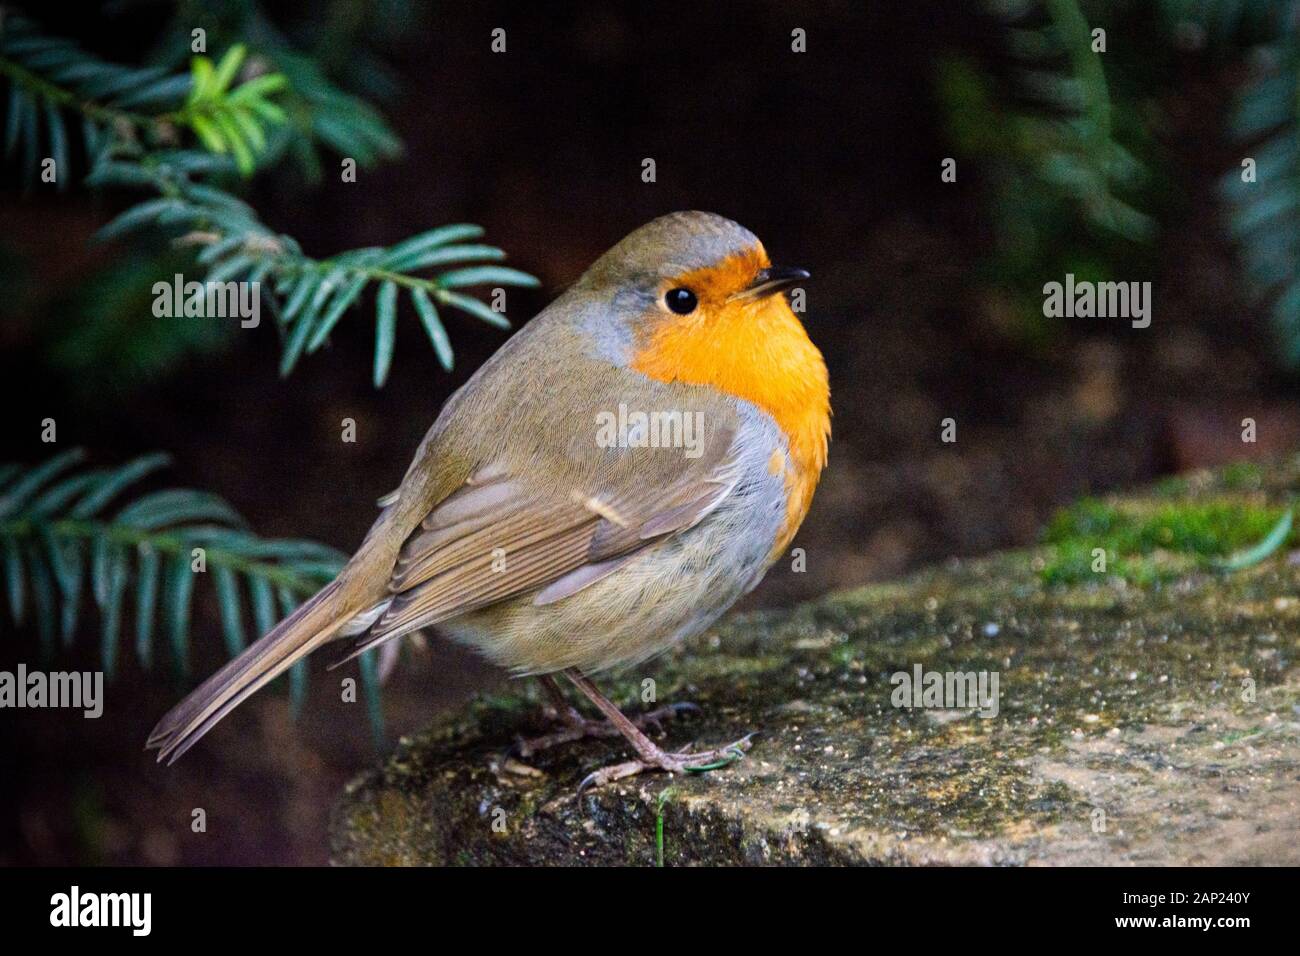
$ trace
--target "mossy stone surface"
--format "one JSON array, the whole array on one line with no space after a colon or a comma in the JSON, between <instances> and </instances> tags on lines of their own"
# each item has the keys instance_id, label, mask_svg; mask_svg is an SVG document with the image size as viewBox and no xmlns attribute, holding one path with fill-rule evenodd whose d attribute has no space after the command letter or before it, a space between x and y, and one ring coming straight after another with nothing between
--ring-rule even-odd
<instances>
[{"instance_id":1,"label":"mossy stone surface","mask_svg":"<svg viewBox=\"0 0 1300 956\"><path fill-rule=\"evenodd\" d=\"M589 771L629 755L619 738L565 745L522 762L508 754L514 740L546 731L539 696L529 681L507 685L514 695L485 697L404 742L382 766L351 783L335 808L331 849L338 864L657 864L661 826L663 865L768 864L1300 864L1300 567L1284 547L1254 567L1223 574L1168 554L1163 573L1136 584L1112 573L1061 584L1044 579L1060 544L1038 549L948 563L896 582L839 593L793 609L736 616L666 656L601 686L627 711L642 709L643 680L653 679L658 702L693 700L702 710L666 725L663 744L713 746L758 730L747 758L706 775L636 777L575 798L577 784ZM1300 460L1248 475L1202 473L1109 502L1119 508L1165 514L1185 503L1193 520L1216 501L1274 516L1300 484ZM967 710L895 707L892 674L925 671L998 673L1000 696L996 718Z\"/></svg>"}]
</instances>

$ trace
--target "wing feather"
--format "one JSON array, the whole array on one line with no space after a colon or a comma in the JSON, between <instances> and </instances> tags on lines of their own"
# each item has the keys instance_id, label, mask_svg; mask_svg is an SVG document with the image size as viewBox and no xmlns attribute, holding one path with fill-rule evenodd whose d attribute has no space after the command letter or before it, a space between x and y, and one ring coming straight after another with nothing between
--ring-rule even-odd
<instances>
[{"instance_id":1,"label":"wing feather","mask_svg":"<svg viewBox=\"0 0 1300 956\"><path fill-rule=\"evenodd\" d=\"M470 481L435 507L403 545L388 587L394 599L367 632L357 638L345 660L387 640L531 591L537 605L562 600L614 572L640 550L697 524L734 490L740 474L738 452L732 445L733 432L725 429L704 458L688 462L678 480L664 486L628 480L618 492L607 488L541 491L523 475L512 476L497 471Z\"/></svg>"}]
</instances>

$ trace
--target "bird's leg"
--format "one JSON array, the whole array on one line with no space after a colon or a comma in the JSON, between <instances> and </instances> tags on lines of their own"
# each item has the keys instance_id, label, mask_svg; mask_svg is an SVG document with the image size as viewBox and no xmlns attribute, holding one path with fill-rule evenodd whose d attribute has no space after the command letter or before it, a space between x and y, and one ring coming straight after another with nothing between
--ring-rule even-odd
<instances>
[{"instance_id":1,"label":"bird's leg","mask_svg":"<svg viewBox=\"0 0 1300 956\"><path fill-rule=\"evenodd\" d=\"M660 769L671 773L688 772L704 772L725 766L741 758L751 745L752 733L722 748L700 752L686 750L670 753L661 749L595 687L593 683L578 670L571 668L564 671L565 676L580 689L630 743L638 755L638 759L602 768L586 777L579 786L579 796L588 787L601 785L651 770Z\"/></svg>"},{"instance_id":2,"label":"bird's leg","mask_svg":"<svg viewBox=\"0 0 1300 956\"><path fill-rule=\"evenodd\" d=\"M547 673L537 678L550 702L546 715L550 720L562 722L571 727L577 727L583 724L586 719L569 703L555 679Z\"/></svg>"},{"instance_id":3,"label":"bird's leg","mask_svg":"<svg viewBox=\"0 0 1300 956\"><path fill-rule=\"evenodd\" d=\"M517 752L524 758L558 745L590 737L619 737L622 731L607 720L586 718L568 702L555 679L549 675L540 675L538 679L549 699L546 716L564 726L548 734L517 742ZM699 708L693 703L684 702L663 706L632 719L632 723L640 729L652 727L662 734L662 721Z\"/></svg>"}]
</instances>

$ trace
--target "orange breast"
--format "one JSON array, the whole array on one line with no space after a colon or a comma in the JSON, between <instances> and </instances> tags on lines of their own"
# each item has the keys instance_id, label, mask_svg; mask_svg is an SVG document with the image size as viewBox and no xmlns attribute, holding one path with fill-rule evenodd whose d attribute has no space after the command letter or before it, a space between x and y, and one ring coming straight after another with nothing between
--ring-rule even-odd
<instances>
[{"instance_id":1,"label":"orange breast","mask_svg":"<svg viewBox=\"0 0 1300 956\"><path fill-rule=\"evenodd\" d=\"M787 547L806 514L826 459L830 429L829 383L824 361L782 294L747 302L715 302L711 309L705 281L700 308L690 315L665 319L648 336L633 359L632 368L660 381L708 385L750 402L769 413L788 439L788 462L772 462L783 469L787 498L786 518L770 553L773 560ZM685 276L684 285L701 289L701 283Z\"/></svg>"}]
</instances>

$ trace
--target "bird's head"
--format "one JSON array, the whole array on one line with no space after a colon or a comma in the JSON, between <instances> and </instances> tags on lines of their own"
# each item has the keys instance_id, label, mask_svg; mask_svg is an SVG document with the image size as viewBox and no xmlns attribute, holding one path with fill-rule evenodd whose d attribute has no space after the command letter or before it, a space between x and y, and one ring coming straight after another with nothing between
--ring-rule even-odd
<instances>
[{"instance_id":1,"label":"bird's head","mask_svg":"<svg viewBox=\"0 0 1300 956\"><path fill-rule=\"evenodd\" d=\"M598 321L618 342L618 356L629 368L659 381L708 387L753 404L769 413L787 436L790 454L799 473L815 475L825 463L829 428L829 386L826 365L783 293L810 277L803 269L774 267L758 237L740 225L719 215L695 211L667 214L635 230L594 263L574 290L600 304Z\"/></svg>"},{"instance_id":2,"label":"bird's head","mask_svg":"<svg viewBox=\"0 0 1300 956\"><path fill-rule=\"evenodd\" d=\"M752 232L724 217L705 212L689 211L667 214L635 230L601 257L583 277L582 285L610 297L617 319L630 322L641 336L665 328L709 330L723 328L736 321L762 320L767 313L790 314L789 305L779 293L809 278L805 269L773 267L761 242Z\"/></svg>"}]
</instances>

